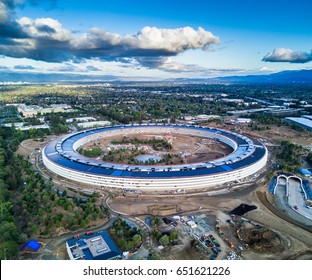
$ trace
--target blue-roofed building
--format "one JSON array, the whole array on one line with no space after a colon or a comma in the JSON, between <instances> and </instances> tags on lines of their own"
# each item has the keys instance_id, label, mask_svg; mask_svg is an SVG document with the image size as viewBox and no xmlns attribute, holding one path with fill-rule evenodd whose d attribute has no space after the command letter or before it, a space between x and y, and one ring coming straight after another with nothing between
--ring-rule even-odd
<instances>
[{"instance_id":1,"label":"blue-roofed building","mask_svg":"<svg viewBox=\"0 0 312 280\"><path fill-rule=\"evenodd\" d=\"M66 241L66 246L68 255L71 260L104 260L121 259L121 253L120 251L110 236L106 231L97 232L87 235L74 237Z\"/></svg>"},{"instance_id":2,"label":"blue-roofed building","mask_svg":"<svg viewBox=\"0 0 312 280\"><path fill-rule=\"evenodd\" d=\"M310 184L308 180L303 180L303 184L302 185L306 194L308 200L312 200L312 190Z\"/></svg>"},{"instance_id":3,"label":"blue-roofed building","mask_svg":"<svg viewBox=\"0 0 312 280\"><path fill-rule=\"evenodd\" d=\"M134 124L136 125L115 126L111 127L99 128L80 132L61 137L51 142L43 149L42 156L43 162L46 167L53 172L65 178L83 183L104 187L127 189L156 190L160 189L175 190L180 188L185 189L205 188L243 179L256 173L262 169L266 165L268 154L266 147L257 140L252 140L245 136L237 133L214 128L197 126L162 124ZM77 152L77 149L85 143L106 137L110 137L122 134L156 133L155 132L160 133L175 133L210 139L221 142L232 148L232 152L222 157L206 162L201 162L189 164L165 165L158 164L153 166L141 165L142 164L135 165L112 163L85 157Z\"/></svg>"},{"instance_id":4,"label":"blue-roofed building","mask_svg":"<svg viewBox=\"0 0 312 280\"><path fill-rule=\"evenodd\" d=\"M271 194L275 194L275 190L277 185L277 176L274 176L271 180L268 186L268 189Z\"/></svg>"},{"instance_id":5,"label":"blue-roofed building","mask_svg":"<svg viewBox=\"0 0 312 280\"><path fill-rule=\"evenodd\" d=\"M299 168L299 172L303 175L307 177L311 177L312 176L312 172L307 169L301 168Z\"/></svg>"},{"instance_id":6,"label":"blue-roofed building","mask_svg":"<svg viewBox=\"0 0 312 280\"><path fill-rule=\"evenodd\" d=\"M285 120L298 126L302 127L307 130L312 131L312 120L308 118L302 118L292 117L288 117L286 118L285 119Z\"/></svg>"}]
</instances>

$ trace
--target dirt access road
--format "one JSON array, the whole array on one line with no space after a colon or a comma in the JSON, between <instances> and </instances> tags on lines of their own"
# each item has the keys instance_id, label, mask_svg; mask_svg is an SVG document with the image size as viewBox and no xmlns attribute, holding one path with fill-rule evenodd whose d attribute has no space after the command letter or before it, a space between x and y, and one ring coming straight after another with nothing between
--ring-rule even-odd
<instances>
[{"instance_id":1,"label":"dirt access road","mask_svg":"<svg viewBox=\"0 0 312 280\"><path fill-rule=\"evenodd\" d=\"M281 245L284 248L278 252L265 253L261 253L250 250L245 250L242 254L245 259L289 259L304 258L308 259L312 258L311 252L312 244L312 233L300 228L272 213L267 207L262 204L257 195L257 191L265 191L264 187L257 187L253 189L247 189L218 196L209 197L202 194L196 196L194 195L190 197L177 195L173 195L169 197L142 196L137 198L124 198L120 197L110 200L110 207L115 210L131 215L151 215L148 211L152 205L154 210L156 206L172 205L172 209L178 209L170 215L178 214L180 215L192 213L196 214L201 213L212 213L219 219L224 226L223 228L231 236L236 236L236 234L230 226L226 224L226 220L230 219L229 212L242 203L257 205L257 209L247 213L245 217L256 223L277 233L281 241Z\"/></svg>"}]
</instances>

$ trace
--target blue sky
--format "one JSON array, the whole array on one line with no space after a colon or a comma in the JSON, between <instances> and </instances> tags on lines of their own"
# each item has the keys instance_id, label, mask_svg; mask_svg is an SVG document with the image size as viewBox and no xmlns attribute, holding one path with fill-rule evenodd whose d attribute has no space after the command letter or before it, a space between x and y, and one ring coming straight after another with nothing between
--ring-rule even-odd
<instances>
[{"instance_id":1,"label":"blue sky","mask_svg":"<svg viewBox=\"0 0 312 280\"><path fill-rule=\"evenodd\" d=\"M311 17L312 1L231 1L227 0L219 1L169 1L106 1L94 0L90 1L52 0L0 0L0 71L63 73L79 73L97 75L111 75L133 77L175 78L182 77L208 77L234 75L262 74L285 70L311 69L312 53L312 21Z\"/></svg>"}]
</instances>

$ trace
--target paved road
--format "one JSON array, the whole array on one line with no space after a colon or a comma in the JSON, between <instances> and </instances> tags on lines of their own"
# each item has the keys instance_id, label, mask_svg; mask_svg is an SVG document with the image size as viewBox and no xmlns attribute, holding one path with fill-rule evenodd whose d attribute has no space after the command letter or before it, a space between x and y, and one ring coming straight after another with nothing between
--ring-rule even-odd
<instances>
[{"instance_id":1,"label":"paved road","mask_svg":"<svg viewBox=\"0 0 312 280\"><path fill-rule=\"evenodd\" d=\"M286 196L286 182L287 184L286 178L282 177L279 177L277 180L277 184L275 192L277 193L275 194L279 193L279 196Z\"/></svg>"},{"instance_id":2,"label":"paved road","mask_svg":"<svg viewBox=\"0 0 312 280\"><path fill-rule=\"evenodd\" d=\"M288 201L290 207L294 207L296 205L298 208L298 213L306 217L312 221L312 209L307 208L301 187L300 181L295 179L290 179L288 180L289 186L288 184L289 194Z\"/></svg>"},{"instance_id":3,"label":"paved road","mask_svg":"<svg viewBox=\"0 0 312 280\"><path fill-rule=\"evenodd\" d=\"M297 211L296 211L290 207L287 196L286 195L286 186L278 186L276 189L276 193L274 197L274 203L276 207L290 218L303 224L307 226L312 226L312 220L308 219L303 216Z\"/></svg>"}]
</instances>

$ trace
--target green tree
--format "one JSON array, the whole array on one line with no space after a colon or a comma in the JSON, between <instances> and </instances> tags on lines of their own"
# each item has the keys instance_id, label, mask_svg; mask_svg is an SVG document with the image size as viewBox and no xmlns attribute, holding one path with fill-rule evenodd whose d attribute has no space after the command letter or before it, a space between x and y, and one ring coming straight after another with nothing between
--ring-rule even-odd
<instances>
[{"instance_id":1,"label":"green tree","mask_svg":"<svg viewBox=\"0 0 312 280\"><path fill-rule=\"evenodd\" d=\"M119 238L117 242L119 247L121 250L124 250L126 245L126 240L124 238L120 238L120 240Z\"/></svg>"},{"instance_id":2,"label":"green tree","mask_svg":"<svg viewBox=\"0 0 312 280\"><path fill-rule=\"evenodd\" d=\"M136 248L137 247L142 243L142 238L140 234L135 234L132 239Z\"/></svg>"},{"instance_id":3,"label":"green tree","mask_svg":"<svg viewBox=\"0 0 312 280\"><path fill-rule=\"evenodd\" d=\"M164 246L167 246L169 243L169 239L168 235L164 235L159 239L159 243Z\"/></svg>"},{"instance_id":4,"label":"green tree","mask_svg":"<svg viewBox=\"0 0 312 280\"><path fill-rule=\"evenodd\" d=\"M152 254L151 259L152 260L160 260L160 256L157 254Z\"/></svg>"},{"instance_id":5,"label":"green tree","mask_svg":"<svg viewBox=\"0 0 312 280\"><path fill-rule=\"evenodd\" d=\"M155 216L152 220L152 225L154 226L158 226L160 222L160 219L156 217Z\"/></svg>"},{"instance_id":6,"label":"green tree","mask_svg":"<svg viewBox=\"0 0 312 280\"><path fill-rule=\"evenodd\" d=\"M92 212L92 217L94 221L96 221L98 217L98 215L95 211L93 214Z\"/></svg>"},{"instance_id":7,"label":"green tree","mask_svg":"<svg viewBox=\"0 0 312 280\"><path fill-rule=\"evenodd\" d=\"M312 152L310 152L307 157L307 161L311 164L312 164Z\"/></svg>"},{"instance_id":8,"label":"green tree","mask_svg":"<svg viewBox=\"0 0 312 280\"><path fill-rule=\"evenodd\" d=\"M135 245L133 241L130 240L128 241L126 246L127 250L132 251L135 247Z\"/></svg>"},{"instance_id":9,"label":"green tree","mask_svg":"<svg viewBox=\"0 0 312 280\"><path fill-rule=\"evenodd\" d=\"M0 258L1 260L10 259L14 258L18 251L18 244L14 241L10 240L12 241L8 241L2 242L0 244Z\"/></svg>"},{"instance_id":10,"label":"green tree","mask_svg":"<svg viewBox=\"0 0 312 280\"><path fill-rule=\"evenodd\" d=\"M4 198L2 200L1 198L0 209L1 216L0 217L1 221L7 221L12 219L11 210L13 207L13 203L6 201L8 202L3 202Z\"/></svg>"},{"instance_id":11,"label":"green tree","mask_svg":"<svg viewBox=\"0 0 312 280\"><path fill-rule=\"evenodd\" d=\"M115 228L111 228L110 230L110 234L114 236L116 235L116 229Z\"/></svg>"},{"instance_id":12,"label":"green tree","mask_svg":"<svg viewBox=\"0 0 312 280\"><path fill-rule=\"evenodd\" d=\"M31 230L34 234L38 229L39 228L35 225L34 224L31 228Z\"/></svg>"},{"instance_id":13,"label":"green tree","mask_svg":"<svg viewBox=\"0 0 312 280\"><path fill-rule=\"evenodd\" d=\"M171 234L170 232L169 239L170 241L174 240L178 238L178 236L177 232L172 232Z\"/></svg>"},{"instance_id":14,"label":"green tree","mask_svg":"<svg viewBox=\"0 0 312 280\"><path fill-rule=\"evenodd\" d=\"M5 221L0 224L0 242L11 241L17 242L19 239L19 234L15 225L13 222L12 222Z\"/></svg>"}]
</instances>

